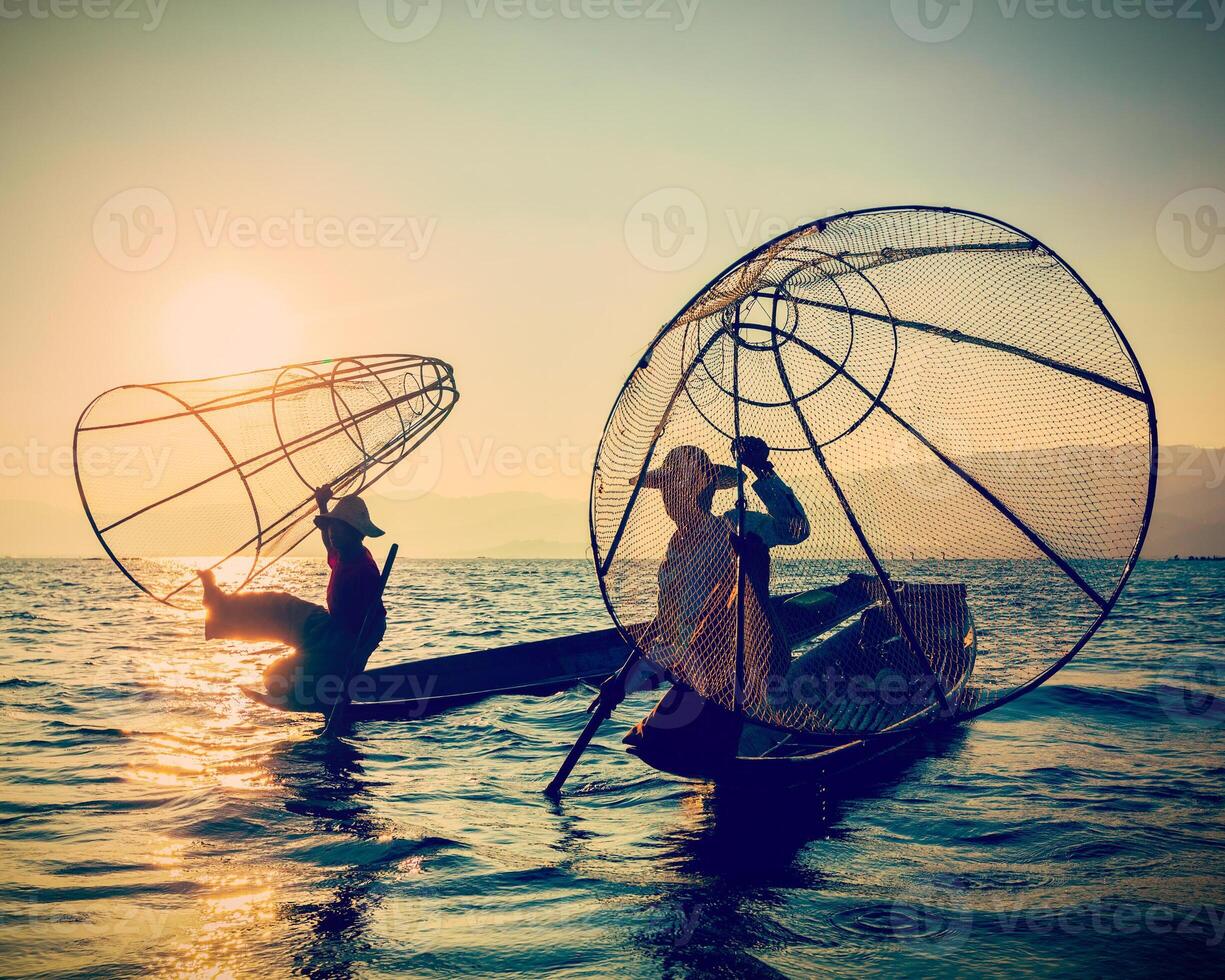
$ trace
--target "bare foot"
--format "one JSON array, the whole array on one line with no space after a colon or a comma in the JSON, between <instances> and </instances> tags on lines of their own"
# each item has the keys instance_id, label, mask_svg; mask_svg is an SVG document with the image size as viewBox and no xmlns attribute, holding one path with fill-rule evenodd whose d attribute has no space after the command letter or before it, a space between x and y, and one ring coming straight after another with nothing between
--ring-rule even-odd
<instances>
[{"instance_id":1,"label":"bare foot","mask_svg":"<svg viewBox=\"0 0 1225 980\"><path fill-rule=\"evenodd\" d=\"M217 585L215 579L215 573L211 570L205 569L203 570L198 570L197 574L201 581L203 588L205 604L212 604L225 595Z\"/></svg>"}]
</instances>

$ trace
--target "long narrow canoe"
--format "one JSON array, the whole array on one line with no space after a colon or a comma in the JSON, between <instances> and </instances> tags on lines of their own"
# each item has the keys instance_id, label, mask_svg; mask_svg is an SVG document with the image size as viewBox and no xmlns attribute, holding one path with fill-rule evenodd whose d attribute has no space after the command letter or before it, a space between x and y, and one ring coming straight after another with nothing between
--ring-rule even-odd
<instances>
[{"instance_id":1,"label":"long narrow canoe","mask_svg":"<svg viewBox=\"0 0 1225 980\"><path fill-rule=\"evenodd\" d=\"M615 627L602 630L484 650L442 656L370 670L354 679L347 714L352 719L417 719L499 695L549 695L583 682L599 683L616 671L630 654L624 639ZM774 597L775 606L789 634L796 638L815 635L865 605L866 601L857 585L847 583ZM277 710L322 712L326 708L303 706L277 698L257 688L240 686L249 698Z\"/></svg>"},{"instance_id":2,"label":"long narrow canoe","mask_svg":"<svg viewBox=\"0 0 1225 980\"><path fill-rule=\"evenodd\" d=\"M693 760L633 744L626 750L657 770L685 777L751 788L830 784L853 778L869 764L922 743L939 726L938 704L929 695L921 704L850 700L840 705L816 700L809 703L823 710L836 733L787 733L748 721L744 723L738 753L723 760ZM953 708L974 695L969 685L977 655L976 628L962 586L894 583L905 606L923 610L922 621L941 662L940 685ZM842 630L793 663L793 668L815 673L830 671L836 676L852 677L858 651L839 642L848 632ZM913 670L927 675L931 668L914 662L901 642L881 645L879 665L906 676Z\"/></svg>"},{"instance_id":3,"label":"long narrow canoe","mask_svg":"<svg viewBox=\"0 0 1225 980\"><path fill-rule=\"evenodd\" d=\"M629 654L625 642L615 627L593 632L443 656L369 670L353 679L347 716L352 719L417 719L498 695L550 695L585 681L600 682L617 670ZM323 712L323 707L304 707L283 701L256 688L242 686L241 690L255 701L280 710Z\"/></svg>"}]
</instances>

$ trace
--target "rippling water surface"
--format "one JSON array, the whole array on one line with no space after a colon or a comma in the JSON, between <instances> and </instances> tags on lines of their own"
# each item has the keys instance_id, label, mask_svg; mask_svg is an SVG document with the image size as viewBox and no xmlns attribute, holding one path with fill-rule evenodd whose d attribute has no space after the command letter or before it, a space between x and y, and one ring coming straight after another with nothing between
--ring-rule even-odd
<instances>
[{"instance_id":1,"label":"rippling water surface","mask_svg":"<svg viewBox=\"0 0 1225 980\"><path fill-rule=\"evenodd\" d=\"M0 561L0 869L0 974L197 975L449 975L802 976L824 973L1176 975L1219 973L1225 964L1225 763L1221 751L1225 563L1141 563L1116 613L1078 660L1042 689L883 771L857 794L735 795L660 775L620 751L619 736L651 698L623 707L582 762L559 805L539 793L582 725L590 691L486 702L417 723L363 723L330 747L309 741L319 724L248 703L234 682L254 678L269 656L255 647L203 643L197 619L141 599L106 561ZM389 593L392 625L381 663L605 627L608 623L586 562L400 562ZM313 562L286 562L284 584L321 595L323 574Z\"/></svg>"}]
</instances>

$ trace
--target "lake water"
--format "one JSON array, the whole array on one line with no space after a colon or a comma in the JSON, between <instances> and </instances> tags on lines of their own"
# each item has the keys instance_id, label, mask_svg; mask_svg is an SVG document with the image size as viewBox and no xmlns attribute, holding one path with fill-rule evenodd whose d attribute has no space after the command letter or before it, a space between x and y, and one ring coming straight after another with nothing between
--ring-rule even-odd
<instances>
[{"instance_id":1,"label":"lake water","mask_svg":"<svg viewBox=\"0 0 1225 980\"><path fill-rule=\"evenodd\" d=\"M1044 687L879 773L876 782L842 799L820 789L783 796L733 794L661 775L620 751L619 736L652 701L646 694L621 708L583 759L559 805L539 793L583 724L590 691L576 690L543 699L498 699L415 723L363 723L330 747L309 741L319 722L269 711L236 692L269 659L255 648L202 642L199 619L141 598L107 561L0 561L0 869L0 975L496 975L772 977L816 974L1218 976L1225 967L1224 692L1225 563L1141 562L1116 612L1078 659ZM609 624L586 562L400 562L388 594L393 625L379 663L576 632ZM288 561L280 570L285 585L320 596L324 579L316 562Z\"/></svg>"}]
</instances>

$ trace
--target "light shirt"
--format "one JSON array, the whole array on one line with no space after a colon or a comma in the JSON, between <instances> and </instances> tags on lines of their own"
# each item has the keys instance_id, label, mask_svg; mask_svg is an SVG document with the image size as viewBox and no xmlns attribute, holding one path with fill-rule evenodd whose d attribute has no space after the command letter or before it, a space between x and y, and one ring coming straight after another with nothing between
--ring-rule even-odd
<instances>
[{"instance_id":1,"label":"light shirt","mask_svg":"<svg viewBox=\"0 0 1225 980\"><path fill-rule=\"evenodd\" d=\"M663 619L645 654L657 663L667 665L688 647L704 608L734 594L736 557L732 544L740 516L734 507L721 516L709 515L708 519L674 532L658 574L659 597L657 618ZM756 535L768 548L799 544L807 538L810 530L805 513L794 493L774 471L752 482L753 489L766 508L766 513L745 509L743 533Z\"/></svg>"}]
</instances>

